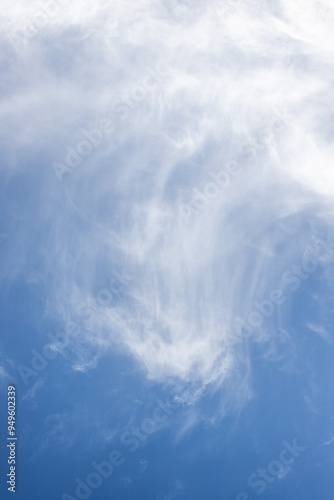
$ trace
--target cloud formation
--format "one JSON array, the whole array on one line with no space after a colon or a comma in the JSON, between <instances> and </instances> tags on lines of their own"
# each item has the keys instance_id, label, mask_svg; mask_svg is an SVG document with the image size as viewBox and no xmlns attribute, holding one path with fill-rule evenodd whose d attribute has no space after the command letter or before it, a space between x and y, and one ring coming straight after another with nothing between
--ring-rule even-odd
<instances>
[{"instance_id":1,"label":"cloud formation","mask_svg":"<svg viewBox=\"0 0 334 500\"><path fill-rule=\"evenodd\" d=\"M15 192L9 220L12 244L4 254L6 270L1 272L3 281L18 276L39 284L46 293L46 312L58 319L79 321L83 332L72 341L91 346L126 350L134 357L150 379L194 386L194 397L206 388L226 385L229 398L241 406L251 395L251 367L248 343L235 343L236 318L246 318L256 301L264 300L290 266L300 261L311 242L331 226L334 182L332 132L333 123L332 53L334 9L329 1L265 1L258 3L229 1L227 11L221 2L185 2L142 0L135 3L98 0L58 2L55 13L41 20L41 4L4 1L1 24L8 27L1 40L4 69L0 114L5 142L1 149L7 186L19 179L30 187L30 194ZM135 278L114 296L111 304L96 309L92 325L82 311L91 304L113 270L123 268ZM77 154L83 130L95 131L106 118L111 131L73 166L66 162L66 154ZM273 349L268 333L284 316L284 311L257 330L253 340ZM59 183L53 165L58 161L71 170ZM23 36L28 25L39 23L32 36ZM33 217L34 227L25 223Z\"/></svg>"}]
</instances>

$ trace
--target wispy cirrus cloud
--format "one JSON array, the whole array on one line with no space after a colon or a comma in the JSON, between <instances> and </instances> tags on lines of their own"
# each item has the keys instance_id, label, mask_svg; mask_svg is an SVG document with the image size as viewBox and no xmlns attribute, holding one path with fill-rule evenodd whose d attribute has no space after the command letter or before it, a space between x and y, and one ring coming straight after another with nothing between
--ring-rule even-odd
<instances>
[{"instance_id":1,"label":"wispy cirrus cloud","mask_svg":"<svg viewBox=\"0 0 334 500\"><path fill-rule=\"evenodd\" d=\"M184 494L184 486L182 482L183 481L178 480L175 480L174 485L170 492L165 494L161 493L160 495L155 498L158 500L172 500Z\"/></svg>"},{"instance_id":2,"label":"wispy cirrus cloud","mask_svg":"<svg viewBox=\"0 0 334 500\"><path fill-rule=\"evenodd\" d=\"M249 315L255 301L264 300L283 272L301 259L308 242L333 225L332 215L334 180L331 134L333 117L332 81L333 57L331 52L333 8L329 1L322 0L320 14L313 1L240 3L225 16L217 16L217 3L198 1L180 11L176 3L144 0L138 2L72 1L65 5L18 50L11 41L18 28L32 16L37 2L27 9L22 2L5 2L0 23L12 18L2 42L5 73L0 111L5 143L1 148L7 185L22 177L32 187L31 194L15 194L16 214L22 206L28 215L11 216L16 229L10 248L5 249L3 279L21 275L46 289L46 311L57 318L76 317L85 322L78 310L83 301L89 302L103 284L106 271L122 265L136 278L112 305L100 311L94 320L94 331L87 330L74 341L119 348L131 354L152 380L193 386L194 398L210 387L225 387L230 403L225 402L224 411L229 407L241 407L251 396L251 367L248 343L236 346L234 320ZM68 177L63 187L57 183L51 165L82 138L83 128L93 129L105 115L116 125L118 146L109 149L113 134L77 167L76 175ZM203 204L203 187L215 182L210 175L218 173L232 161L240 167L240 174L210 202L206 209L186 220L180 212L195 190ZM134 88L144 77L147 66L155 68L163 61L169 77L137 107L131 97ZM273 345L260 327L252 339L273 352ZM272 120L290 117L278 133ZM296 223L305 229L302 236L293 231ZM23 223L33 215L34 228ZM268 327L274 323L274 317L268 319ZM39 245L37 253L34 243L38 237Z\"/></svg>"}]
</instances>

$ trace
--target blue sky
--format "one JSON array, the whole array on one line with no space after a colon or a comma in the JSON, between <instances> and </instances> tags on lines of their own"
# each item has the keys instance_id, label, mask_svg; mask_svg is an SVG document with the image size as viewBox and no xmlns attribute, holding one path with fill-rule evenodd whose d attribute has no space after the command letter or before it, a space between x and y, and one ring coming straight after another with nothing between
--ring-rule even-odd
<instances>
[{"instance_id":1,"label":"blue sky","mask_svg":"<svg viewBox=\"0 0 334 500\"><path fill-rule=\"evenodd\" d=\"M334 446L333 307L334 252L333 221L333 32L334 10L330 0L282 0L174 1L54 0L29 2L3 0L1 17L1 56L0 109L1 122L0 281L2 335L0 339L0 483L1 499L15 495L7 490L7 386L15 385L17 398L16 499L80 500L93 499L216 500L292 499L325 500L332 499Z\"/></svg>"}]
</instances>

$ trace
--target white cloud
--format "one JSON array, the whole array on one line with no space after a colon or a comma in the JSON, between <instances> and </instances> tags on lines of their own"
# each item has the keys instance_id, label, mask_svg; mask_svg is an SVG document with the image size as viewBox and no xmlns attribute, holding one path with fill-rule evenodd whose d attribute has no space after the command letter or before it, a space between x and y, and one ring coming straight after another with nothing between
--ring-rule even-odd
<instances>
[{"instance_id":1,"label":"white cloud","mask_svg":"<svg viewBox=\"0 0 334 500\"><path fill-rule=\"evenodd\" d=\"M30 388L24 396L23 395L22 401L29 400L34 400L34 399L36 396L36 392L44 386L44 381L40 381L42 380L38 381L33 385L31 389Z\"/></svg>"},{"instance_id":2,"label":"white cloud","mask_svg":"<svg viewBox=\"0 0 334 500\"><path fill-rule=\"evenodd\" d=\"M9 376L7 372L3 366L0 366L0 379L2 384L5 380L9 378Z\"/></svg>"},{"instance_id":3,"label":"white cloud","mask_svg":"<svg viewBox=\"0 0 334 500\"><path fill-rule=\"evenodd\" d=\"M290 264L299 261L308 242L297 233L282 230L281 221L288 227L308 217L331 225L334 181L331 137L333 111L332 70L333 6L325 0L319 15L314 2L282 0L276 10L271 2L241 2L225 16L217 14L218 3L197 1L191 5L149 0L116 2L72 0L17 51L7 41L37 8L37 2L27 9L23 2L3 2L1 24L10 19L7 38L0 41L7 51L4 63L7 68L0 111L4 134L14 139L2 151L11 169L6 171L7 179L28 177L34 188L35 209L32 200L21 199L34 217L34 226L17 225L12 240L16 252L6 254L6 277L21 273L46 287L48 312L66 318L75 316L79 305L90 301L104 284L105 275L115 264L124 265L135 278L110 308L97 311L94 333L85 334L85 343L124 348L135 357L151 379L217 387L227 383L230 400L239 407L251 396L248 344L234 345L234 317L248 315L254 301L264 299ZM106 115L114 121L116 131L60 185L50 165L55 161L65 161L67 145L75 149L84 128L92 129ZM193 203L194 188L202 192L212 180L209 174L226 168L230 161L239 163L241 172L201 210L186 220L180 215L180 205ZM148 75L147 68L158 68L169 71L143 99L133 100L133 92ZM121 102L126 118L113 106ZM259 331L253 340L263 341L263 332ZM86 361L76 369L95 365ZM110 146L115 137L118 146Z\"/></svg>"},{"instance_id":4,"label":"white cloud","mask_svg":"<svg viewBox=\"0 0 334 500\"><path fill-rule=\"evenodd\" d=\"M181 480L176 479L178 480L175 480L174 485L172 489L169 493L164 494L160 494L157 498L157 500L172 500L184 494L184 486Z\"/></svg>"},{"instance_id":5,"label":"white cloud","mask_svg":"<svg viewBox=\"0 0 334 500\"><path fill-rule=\"evenodd\" d=\"M307 327L312 331L320 336L324 340L328 342L330 341L330 335L328 331L322 326L317 324L311 323L307 323Z\"/></svg>"}]
</instances>

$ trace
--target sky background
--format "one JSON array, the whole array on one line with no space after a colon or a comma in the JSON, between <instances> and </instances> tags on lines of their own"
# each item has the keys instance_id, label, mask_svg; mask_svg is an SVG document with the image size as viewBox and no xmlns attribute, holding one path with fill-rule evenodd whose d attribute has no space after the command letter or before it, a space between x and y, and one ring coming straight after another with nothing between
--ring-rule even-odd
<instances>
[{"instance_id":1,"label":"sky background","mask_svg":"<svg viewBox=\"0 0 334 500\"><path fill-rule=\"evenodd\" d=\"M329 500L333 498L334 396L333 332L334 256L333 85L334 7L331 0L233 0L223 1L85 0L1 1L0 23L0 126L1 130L0 265L1 326L0 351L0 498L13 497L7 489L7 386L17 387L17 426L16 499L46 500L128 500L253 500L259 498L278 500Z\"/></svg>"}]
</instances>

